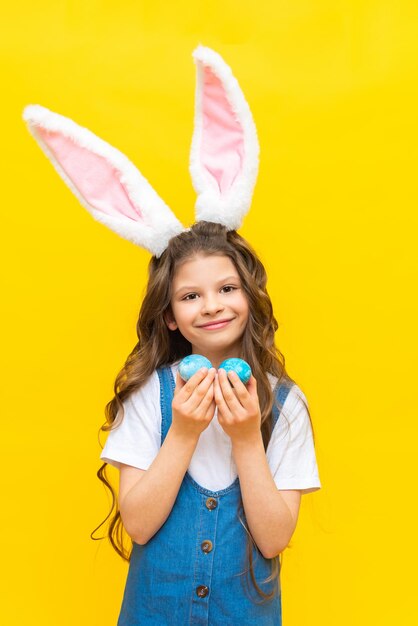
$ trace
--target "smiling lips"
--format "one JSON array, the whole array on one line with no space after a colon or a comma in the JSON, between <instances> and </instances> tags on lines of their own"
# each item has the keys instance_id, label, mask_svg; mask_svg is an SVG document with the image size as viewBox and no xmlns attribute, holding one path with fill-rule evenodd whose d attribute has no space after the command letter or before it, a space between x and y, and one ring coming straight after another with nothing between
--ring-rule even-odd
<instances>
[{"instance_id":1,"label":"smiling lips","mask_svg":"<svg viewBox=\"0 0 418 626\"><path fill-rule=\"evenodd\" d=\"M200 326L202 328L209 330L214 330L225 327L231 320L218 320L220 321L213 322Z\"/></svg>"}]
</instances>

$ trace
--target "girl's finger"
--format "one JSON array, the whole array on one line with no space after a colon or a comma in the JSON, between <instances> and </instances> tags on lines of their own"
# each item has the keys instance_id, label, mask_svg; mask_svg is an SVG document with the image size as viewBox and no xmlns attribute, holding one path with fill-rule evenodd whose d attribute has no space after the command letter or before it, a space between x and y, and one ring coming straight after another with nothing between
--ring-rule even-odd
<instances>
[{"instance_id":1,"label":"girl's finger","mask_svg":"<svg viewBox=\"0 0 418 626\"><path fill-rule=\"evenodd\" d=\"M213 383L214 377L216 370L212 367L207 373L203 380L195 387L192 393L189 398L184 401L185 410L190 411L195 411L199 407L206 396L211 387Z\"/></svg>"},{"instance_id":2,"label":"girl's finger","mask_svg":"<svg viewBox=\"0 0 418 626\"><path fill-rule=\"evenodd\" d=\"M216 404L212 395L212 399L210 404L206 411L205 418L207 420L213 417L216 408Z\"/></svg>"},{"instance_id":3,"label":"girl's finger","mask_svg":"<svg viewBox=\"0 0 418 626\"><path fill-rule=\"evenodd\" d=\"M251 375L251 377L247 384L246 388L250 396L254 397L258 399L257 388L257 381L253 375Z\"/></svg>"},{"instance_id":4,"label":"girl's finger","mask_svg":"<svg viewBox=\"0 0 418 626\"><path fill-rule=\"evenodd\" d=\"M236 411L243 408L236 396L228 380L227 374L225 370L220 369L218 372L218 378L223 397L226 404L231 412L238 412Z\"/></svg>"},{"instance_id":5,"label":"girl's finger","mask_svg":"<svg viewBox=\"0 0 418 626\"><path fill-rule=\"evenodd\" d=\"M176 383L174 393L174 395L177 395L182 388L183 388L186 383L181 377L179 371L177 371L176 378Z\"/></svg>"},{"instance_id":6,"label":"girl's finger","mask_svg":"<svg viewBox=\"0 0 418 626\"><path fill-rule=\"evenodd\" d=\"M218 410L222 415L223 417L227 418L231 414L229 407L224 398L220 380L220 376L219 372L214 382L214 386L215 400Z\"/></svg>"},{"instance_id":7,"label":"girl's finger","mask_svg":"<svg viewBox=\"0 0 418 626\"><path fill-rule=\"evenodd\" d=\"M214 403L214 396L213 385L211 385L207 391L205 396L202 401L197 408L197 413L198 413L205 417L210 413L210 409Z\"/></svg>"},{"instance_id":8,"label":"girl's finger","mask_svg":"<svg viewBox=\"0 0 418 626\"><path fill-rule=\"evenodd\" d=\"M238 400L241 404L241 405L245 406L250 397L250 393L246 387L242 382L237 374L233 371L228 371L228 380L232 383L233 387L233 391Z\"/></svg>"},{"instance_id":9,"label":"girl's finger","mask_svg":"<svg viewBox=\"0 0 418 626\"><path fill-rule=\"evenodd\" d=\"M213 384L211 384L208 388L205 395L200 403L197 408L205 414L210 404L212 403L214 399L214 395Z\"/></svg>"},{"instance_id":10,"label":"girl's finger","mask_svg":"<svg viewBox=\"0 0 418 626\"><path fill-rule=\"evenodd\" d=\"M178 371L177 374L177 379L181 381L180 389L175 390L175 396L181 391L183 401L187 401L191 396L198 385L203 381L206 376L208 372L208 368L201 368L186 382L182 380Z\"/></svg>"}]
</instances>

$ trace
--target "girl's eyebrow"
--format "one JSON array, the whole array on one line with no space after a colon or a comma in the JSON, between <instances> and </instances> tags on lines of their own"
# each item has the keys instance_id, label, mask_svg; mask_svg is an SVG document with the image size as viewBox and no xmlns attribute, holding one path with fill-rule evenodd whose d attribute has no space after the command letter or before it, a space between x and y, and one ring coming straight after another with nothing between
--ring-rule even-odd
<instances>
[{"instance_id":1,"label":"girl's eyebrow","mask_svg":"<svg viewBox=\"0 0 418 626\"><path fill-rule=\"evenodd\" d=\"M239 277L235 275L233 276L228 276L219 280L218 283L219 284L226 282L230 280L235 280L239 282ZM181 291L185 289L189 290L194 290L200 288L196 286L182 286L175 292L174 296L175 296Z\"/></svg>"}]
</instances>

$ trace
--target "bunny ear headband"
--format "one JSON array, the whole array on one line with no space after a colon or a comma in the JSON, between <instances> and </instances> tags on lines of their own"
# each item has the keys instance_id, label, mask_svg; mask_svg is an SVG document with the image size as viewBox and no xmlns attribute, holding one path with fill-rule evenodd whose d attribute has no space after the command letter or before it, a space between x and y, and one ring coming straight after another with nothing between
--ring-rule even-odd
<instances>
[{"instance_id":1,"label":"bunny ear headband","mask_svg":"<svg viewBox=\"0 0 418 626\"><path fill-rule=\"evenodd\" d=\"M119 235L159 257L167 247L170 238L187 230L139 171L123 153L70 119L38 105L28 105L22 114L31 133L65 182L93 217ZM197 69L197 77L194 128L190 157L190 170L193 186L197 194L196 221L204 220L223 224L229 230L237 229L249 209L257 176L259 148L255 125L246 100L230 68L218 53L206 47L198 46L193 53Z\"/></svg>"}]
</instances>

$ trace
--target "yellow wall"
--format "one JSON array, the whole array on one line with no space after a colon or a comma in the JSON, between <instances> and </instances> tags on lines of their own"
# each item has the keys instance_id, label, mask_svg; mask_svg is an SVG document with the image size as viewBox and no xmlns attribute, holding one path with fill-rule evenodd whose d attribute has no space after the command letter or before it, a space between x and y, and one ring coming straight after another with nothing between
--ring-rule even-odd
<instances>
[{"instance_id":1,"label":"yellow wall","mask_svg":"<svg viewBox=\"0 0 418 626\"><path fill-rule=\"evenodd\" d=\"M321 0L173 2L60 1L16 2L2 8L0 39L3 191L2 234L4 362L2 404L2 556L0 622L9 626L115 626L128 568L105 541L92 542L90 533L108 513L109 498L95 474L100 465L97 435L116 375L135 342L135 325L150 256L94 221L71 194L28 133L20 117L25 104L38 103L74 119L126 153L185 224L193 222L194 193L188 172L196 73L190 52L200 43L215 48L233 68L254 114L261 146L260 171L252 208L240 232L254 244L269 270L269 289L280 326L277 337L289 370L308 397L314 423L322 490L303 498L298 528L284 558L282 581L284 626L412 625L415 619L415 527L411 518L416 472L415 322L417 317L416 278L418 4L410 0Z\"/></svg>"}]
</instances>

